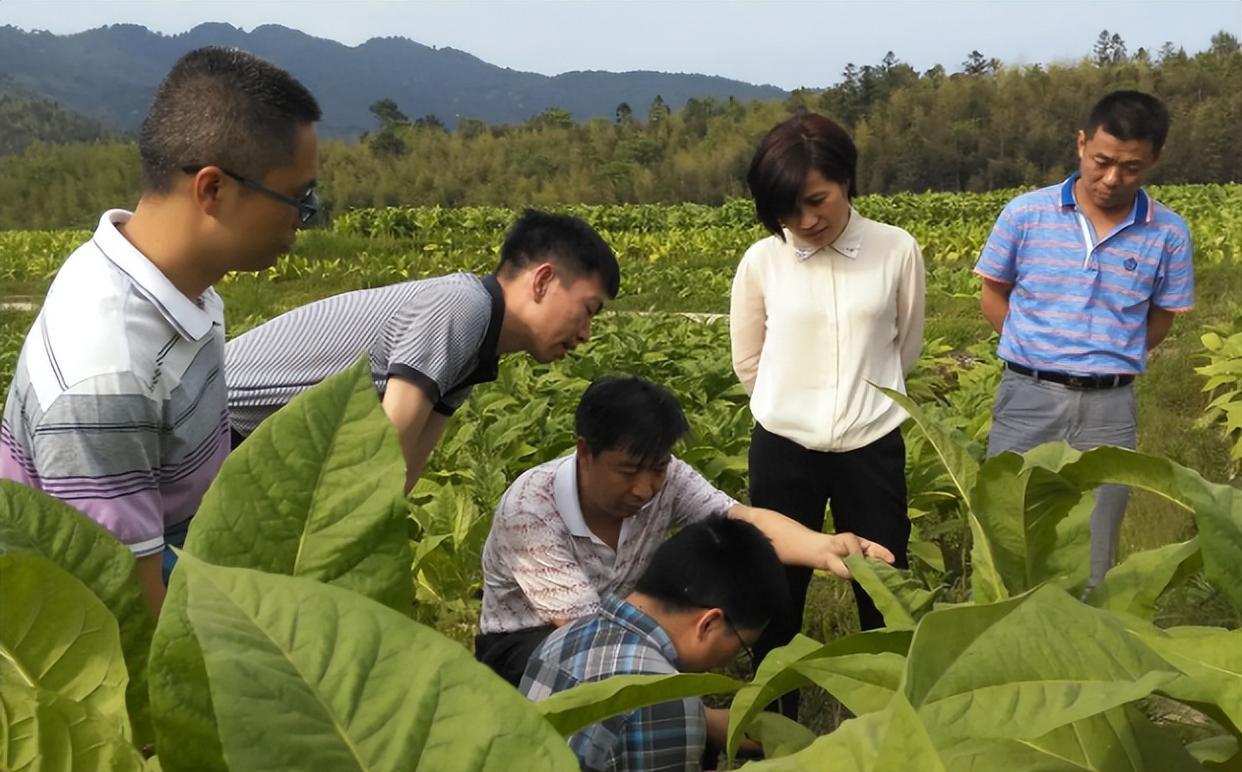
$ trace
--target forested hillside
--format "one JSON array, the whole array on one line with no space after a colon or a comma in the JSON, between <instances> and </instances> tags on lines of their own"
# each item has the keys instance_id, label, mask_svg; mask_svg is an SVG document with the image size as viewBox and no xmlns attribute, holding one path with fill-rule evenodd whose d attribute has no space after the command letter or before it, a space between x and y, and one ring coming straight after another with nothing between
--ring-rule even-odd
<instances>
[{"instance_id":1,"label":"forested hillside","mask_svg":"<svg viewBox=\"0 0 1242 772\"><path fill-rule=\"evenodd\" d=\"M518 125L491 125L469 119L450 130L433 116L409 119L395 99L373 102L374 130L359 141L329 141L322 144L321 184L330 215L355 207L397 205L545 205L553 203L684 202L716 203L745 194L742 177L757 139L772 125L797 109L820 110L851 128L860 151L860 190L865 193L936 190L973 191L1048 183L1064 177L1074 166L1074 137L1092 103L1109 90L1135 87L1158 94L1169 105L1174 124L1154 182L1224 182L1242 179L1242 145L1235 138L1242 121L1242 54L1236 36L1223 32L1214 37L1211 49L1191 55L1169 44L1154 54L1142 50L1129 54L1120 38L1104 33L1091 55L1076 63L1012 68L975 51L952 72L939 66L920 74L891 54L877 65L848 66L836 86L822 91L799 91L784 100L748 103L693 98L676 111L660 97L645 105L618 104L613 118L576 122L570 110L550 108ZM103 207L131 205L137 196L137 151L131 143L96 146L34 146L21 156L0 159L0 228L46 228L90 225Z\"/></svg>"}]
</instances>

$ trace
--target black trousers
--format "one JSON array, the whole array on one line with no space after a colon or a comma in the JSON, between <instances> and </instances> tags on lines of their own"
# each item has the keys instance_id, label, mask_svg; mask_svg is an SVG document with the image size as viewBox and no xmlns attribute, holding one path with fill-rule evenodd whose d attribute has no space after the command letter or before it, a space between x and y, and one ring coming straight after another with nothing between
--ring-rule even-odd
<instances>
[{"instance_id":1,"label":"black trousers","mask_svg":"<svg viewBox=\"0 0 1242 772\"><path fill-rule=\"evenodd\" d=\"M556 628L551 625L504 633L478 634L475 639L475 655L478 660L492 668L495 672L515 687L519 686L528 661L534 651Z\"/></svg>"},{"instance_id":2,"label":"black trousers","mask_svg":"<svg viewBox=\"0 0 1242 772\"><path fill-rule=\"evenodd\" d=\"M749 453L750 497L752 506L775 510L818 532L824 527L826 505L831 506L835 532L850 532L883 545L894 553L897 567L907 568L907 548L911 527L908 517L904 442L899 428L863 448L838 453L814 451L756 425ZM772 649L787 644L802 628L806 595L812 572L809 568L786 566L790 604L783 618L774 618L754 647L756 658L760 660ZM863 630L883 627L883 618L866 594L857 583L852 584ZM780 712L797 719L797 692L781 698Z\"/></svg>"}]
</instances>

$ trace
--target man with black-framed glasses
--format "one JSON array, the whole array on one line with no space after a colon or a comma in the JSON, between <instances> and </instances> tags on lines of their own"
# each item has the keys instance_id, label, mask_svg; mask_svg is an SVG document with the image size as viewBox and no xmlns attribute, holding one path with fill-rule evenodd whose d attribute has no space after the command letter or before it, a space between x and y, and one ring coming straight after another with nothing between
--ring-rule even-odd
<instances>
[{"instance_id":1,"label":"man with black-framed glasses","mask_svg":"<svg viewBox=\"0 0 1242 772\"><path fill-rule=\"evenodd\" d=\"M557 629L533 652L519 689L535 701L583 683L623 674L667 674L681 671L702 672L725 664L753 645L771 619L789 604L784 569L770 540L757 527L736 518L713 516L687 526L659 547L631 593L624 597L605 595L598 612ZM636 771L699 770L708 746L723 747L728 723L727 709L707 709L697 697L662 703L621 714L583 729L568 740L584 770Z\"/></svg>"},{"instance_id":2,"label":"man with black-framed glasses","mask_svg":"<svg viewBox=\"0 0 1242 772\"><path fill-rule=\"evenodd\" d=\"M0 476L57 496L108 530L136 555L138 579L151 609L158 613L175 556L169 546L182 546L192 517L230 448L225 382L223 303L212 287L229 272L265 270L292 246L296 232L318 209L313 186L318 169L315 127L321 112L311 93L288 73L244 51L208 47L186 53L160 84L141 131L142 191L133 213L117 208L104 213L93 236L67 259L56 277L19 357L0 426Z\"/></svg>"}]
</instances>

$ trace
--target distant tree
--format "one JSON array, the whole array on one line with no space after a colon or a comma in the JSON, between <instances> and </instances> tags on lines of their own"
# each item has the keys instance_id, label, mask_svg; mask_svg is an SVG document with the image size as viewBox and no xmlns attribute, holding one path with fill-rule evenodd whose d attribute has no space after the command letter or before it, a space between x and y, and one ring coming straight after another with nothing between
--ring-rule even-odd
<instances>
[{"instance_id":1,"label":"distant tree","mask_svg":"<svg viewBox=\"0 0 1242 772\"><path fill-rule=\"evenodd\" d=\"M1114 33L1110 34L1108 30L1104 29L1100 33L1092 50L1092 58L1097 67L1105 67L1125 62L1128 58L1126 46L1119 34Z\"/></svg>"},{"instance_id":2,"label":"distant tree","mask_svg":"<svg viewBox=\"0 0 1242 772\"><path fill-rule=\"evenodd\" d=\"M817 100L817 94L814 90L807 88L799 88L794 90L786 100L786 108L789 113L794 114L802 112L809 111Z\"/></svg>"},{"instance_id":3,"label":"distant tree","mask_svg":"<svg viewBox=\"0 0 1242 772\"><path fill-rule=\"evenodd\" d=\"M1107 66L1111 61L1111 51L1110 34L1108 30L1104 29L1098 35L1097 40L1092 49L1092 58L1095 64L1100 67Z\"/></svg>"},{"instance_id":4,"label":"distant tree","mask_svg":"<svg viewBox=\"0 0 1242 772\"><path fill-rule=\"evenodd\" d=\"M473 138L485 133L487 126L485 122L477 118L463 116L459 118L457 126L456 133L468 139Z\"/></svg>"},{"instance_id":5,"label":"distant tree","mask_svg":"<svg viewBox=\"0 0 1242 772\"><path fill-rule=\"evenodd\" d=\"M369 138L368 146L373 156L380 158L396 158L408 154L408 147L405 142L397 133L395 126L390 125Z\"/></svg>"},{"instance_id":6,"label":"distant tree","mask_svg":"<svg viewBox=\"0 0 1242 772\"><path fill-rule=\"evenodd\" d=\"M434 113L429 113L415 120L413 124L416 128L425 128L436 129L442 131L447 131L446 127L440 119Z\"/></svg>"},{"instance_id":7,"label":"distant tree","mask_svg":"<svg viewBox=\"0 0 1242 772\"><path fill-rule=\"evenodd\" d=\"M964 74L973 76L990 74L995 71L995 60L986 58L982 53L977 50L972 50L967 58L962 64Z\"/></svg>"},{"instance_id":8,"label":"distant tree","mask_svg":"<svg viewBox=\"0 0 1242 772\"><path fill-rule=\"evenodd\" d=\"M700 139L706 135L708 128L709 122L715 112L715 101L709 98L701 100L696 98L690 98L681 114L684 130L688 137L695 139Z\"/></svg>"},{"instance_id":9,"label":"distant tree","mask_svg":"<svg viewBox=\"0 0 1242 772\"><path fill-rule=\"evenodd\" d=\"M535 129L569 128L574 125L572 115L569 111L562 108L550 107L528 120L527 125Z\"/></svg>"},{"instance_id":10,"label":"distant tree","mask_svg":"<svg viewBox=\"0 0 1242 772\"><path fill-rule=\"evenodd\" d=\"M1222 30L1211 37L1211 45L1209 52L1214 55L1221 56L1228 56L1239 53L1242 49L1240 46L1238 37L1226 31Z\"/></svg>"},{"instance_id":11,"label":"distant tree","mask_svg":"<svg viewBox=\"0 0 1242 772\"><path fill-rule=\"evenodd\" d=\"M667 120L672 112L663 99L658 93L649 106L648 113L648 127L662 126Z\"/></svg>"},{"instance_id":12,"label":"distant tree","mask_svg":"<svg viewBox=\"0 0 1242 772\"><path fill-rule=\"evenodd\" d=\"M368 108L379 122L381 130L397 124L408 123L408 118L399 108L394 100L387 98L376 101Z\"/></svg>"},{"instance_id":13,"label":"distant tree","mask_svg":"<svg viewBox=\"0 0 1242 772\"><path fill-rule=\"evenodd\" d=\"M1123 40L1119 34L1115 33L1110 37L1111 59L1111 64L1118 64L1124 62L1128 59L1127 49Z\"/></svg>"},{"instance_id":14,"label":"distant tree","mask_svg":"<svg viewBox=\"0 0 1242 772\"><path fill-rule=\"evenodd\" d=\"M619 126L625 126L633 123L633 112L628 102L622 102L616 107L615 114L616 124Z\"/></svg>"}]
</instances>

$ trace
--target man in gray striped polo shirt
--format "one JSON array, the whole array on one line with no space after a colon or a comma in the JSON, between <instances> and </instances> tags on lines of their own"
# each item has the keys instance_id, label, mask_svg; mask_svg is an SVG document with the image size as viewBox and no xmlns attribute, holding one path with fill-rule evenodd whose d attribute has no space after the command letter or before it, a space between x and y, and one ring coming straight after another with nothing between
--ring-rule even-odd
<instances>
[{"instance_id":1,"label":"man in gray striped polo shirt","mask_svg":"<svg viewBox=\"0 0 1242 772\"><path fill-rule=\"evenodd\" d=\"M461 273L335 295L292 310L230 341L226 348L229 409L235 443L252 433L261 421L304 390L348 366L363 352L369 354L372 376L386 413L397 429L406 465L406 490L412 488L451 415L464 402L474 385L496 379L499 354L525 351L541 362L555 361L589 338L593 318L619 290L619 266L611 249L591 227L579 218L530 210L508 232L495 273L487 276Z\"/></svg>"},{"instance_id":2,"label":"man in gray striped polo shirt","mask_svg":"<svg viewBox=\"0 0 1242 772\"><path fill-rule=\"evenodd\" d=\"M0 423L0 476L55 495L109 530L136 555L139 580L150 607L158 613L172 553L165 545L183 545L188 523L229 449L223 372L223 304L211 286L231 270L265 270L292 245L296 231L315 211L313 187L318 165L314 125L321 113L312 95L285 71L242 51L206 47L184 55L159 87L139 139L144 189L133 214L117 208L104 213L92 238L70 256L58 273L22 349Z\"/></svg>"}]
</instances>

